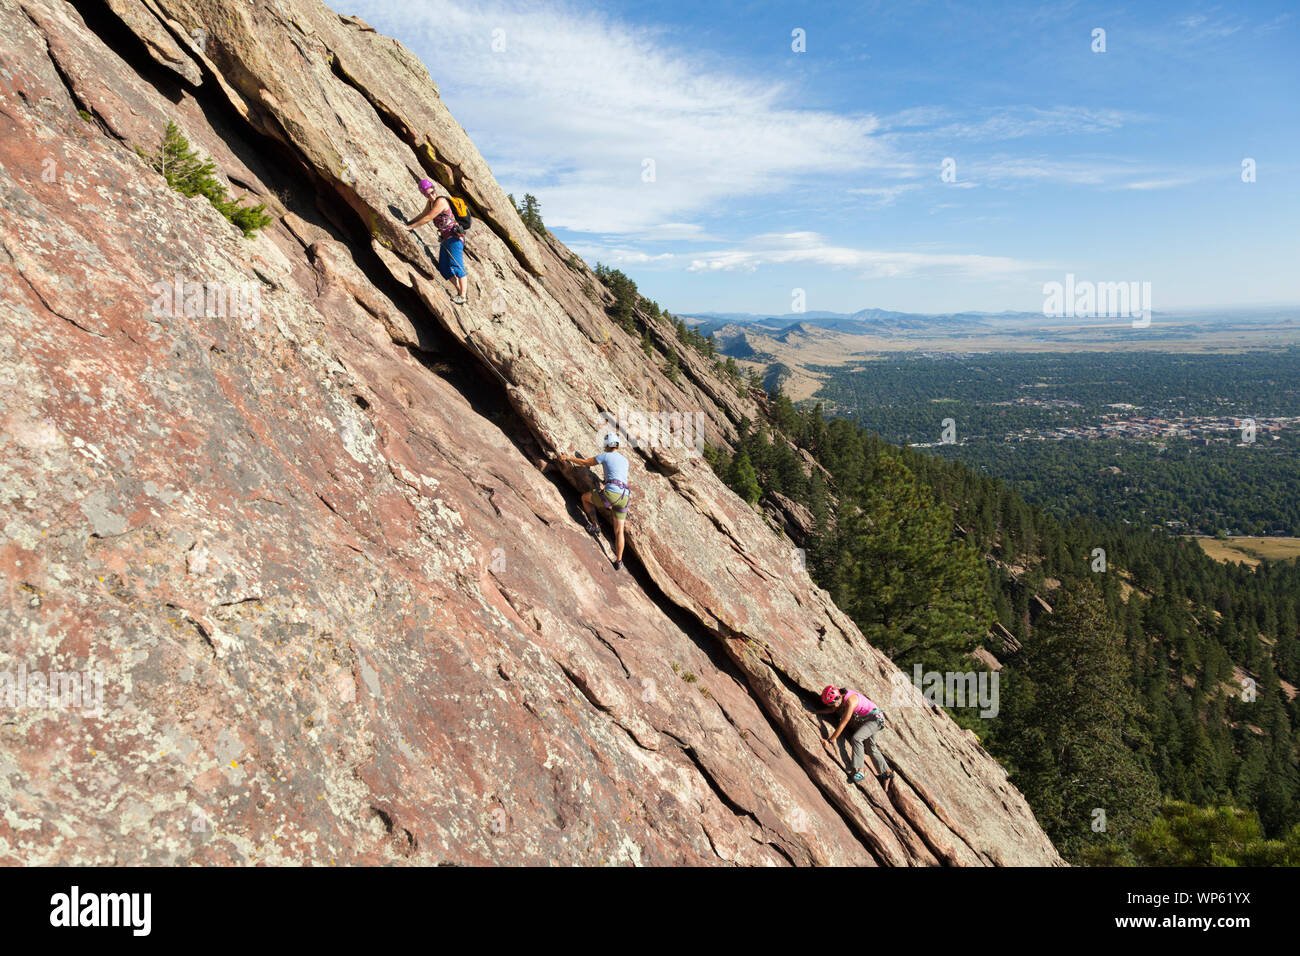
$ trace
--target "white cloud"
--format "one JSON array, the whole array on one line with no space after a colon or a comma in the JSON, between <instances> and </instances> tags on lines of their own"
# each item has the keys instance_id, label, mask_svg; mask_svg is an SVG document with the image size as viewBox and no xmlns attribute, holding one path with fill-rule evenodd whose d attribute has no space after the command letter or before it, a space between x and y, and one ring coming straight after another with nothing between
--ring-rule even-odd
<instances>
[{"instance_id":1,"label":"white cloud","mask_svg":"<svg viewBox=\"0 0 1300 956\"><path fill-rule=\"evenodd\" d=\"M612 266L664 264L670 263L677 259L676 255L668 252L660 253L649 253L623 245L607 245L577 242L569 244L569 248L590 264L599 263Z\"/></svg>"},{"instance_id":2,"label":"white cloud","mask_svg":"<svg viewBox=\"0 0 1300 956\"><path fill-rule=\"evenodd\" d=\"M402 33L431 71L455 90L454 111L508 187L514 171L548 169L550 180L519 183L540 199L548 225L595 233L632 234L709 211L738 196L782 193L792 180L865 169L889 159L892 152L876 135L878 124L871 115L849 116L797 106L797 93L770 78L744 76L722 64L702 62L698 52L674 49L661 35L557 4L542 9L501 2L463 4L442 0L419 4L389 0L354 0L359 14L377 24L400 21ZM654 162L652 183L643 180L646 159ZM504 50L493 52L494 35Z\"/></svg>"},{"instance_id":3,"label":"white cloud","mask_svg":"<svg viewBox=\"0 0 1300 956\"><path fill-rule=\"evenodd\" d=\"M879 207L891 205L908 193L921 188L921 184L913 182L880 187L872 187L852 188L847 191L849 195L865 197L869 204Z\"/></svg>"},{"instance_id":4,"label":"white cloud","mask_svg":"<svg viewBox=\"0 0 1300 956\"><path fill-rule=\"evenodd\" d=\"M855 270L864 278L883 278L929 276L993 277L1019 273L1038 268L1036 264L1005 257L974 254L910 252L860 249L828 243L821 235L811 232L796 232L783 234L770 233L753 237L736 248L693 254L688 267L689 272L712 272L753 271L764 265L810 265Z\"/></svg>"},{"instance_id":5,"label":"white cloud","mask_svg":"<svg viewBox=\"0 0 1300 956\"><path fill-rule=\"evenodd\" d=\"M985 140L998 141L1034 136L1080 135L1112 132L1130 124L1146 121L1147 117L1131 111L1073 106L1037 107L1026 104L976 110L971 116L963 116L948 108L936 106L920 107L902 111L881 120L881 127L895 135L938 140Z\"/></svg>"},{"instance_id":6,"label":"white cloud","mask_svg":"<svg viewBox=\"0 0 1300 956\"><path fill-rule=\"evenodd\" d=\"M1122 188L1130 190L1138 190L1142 191L1172 188L1197 182L1199 177L1173 177L1169 178L1137 181L1124 184Z\"/></svg>"},{"instance_id":7,"label":"white cloud","mask_svg":"<svg viewBox=\"0 0 1300 956\"><path fill-rule=\"evenodd\" d=\"M1221 39L1238 32L1242 29L1241 23L1234 23L1224 18L1220 17L1212 21L1206 16L1201 14L1191 14L1176 20L1176 23L1198 39L1204 38Z\"/></svg>"},{"instance_id":8,"label":"white cloud","mask_svg":"<svg viewBox=\"0 0 1300 956\"><path fill-rule=\"evenodd\" d=\"M1149 164L1104 157L1058 160L1040 156L1021 156L998 155L974 161L960 168L967 179L986 183L992 186L1006 188L1033 182L1061 183L1110 189L1149 190L1169 188L1195 183L1223 173L1215 170L1176 171L1153 167Z\"/></svg>"},{"instance_id":9,"label":"white cloud","mask_svg":"<svg viewBox=\"0 0 1300 956\"><path fill-rule=\"evenodd\" d=\"M969 278L994 278L1018 275L1043 268L1043 264L1005 257L965 253L896 251L858 248L835 244L819 233L807 231L764 233L725 247L684 253L667 252L654 254L620 243L576 243L570 247L588 262L598 261L613 266L649 266L696 273L752 273L763 267L797 265L854 271L862 278L962 277Z\"/></svg>"},{"instance_id":10,"label":"white cloud","mask_svg":"<svg viewBox=\"0 0 1300 956\"><path fill-rule=\"evenodd\" d=\"M799 89L702 51L664 31L646 30L557 0L544 6L513 0L457 1L353 0L352 7L382 30L399 33L443 85L454 112L508 190L538 195L548 226L589 234L606 262L676 264L677 258L660 254L653 242L715 244L735 206L754 214L753 198L778 202L761 210L769 220L782 221L809 209L798 191L842 199L846 182L864 184L847 192L863 208L881 208L940 189L1014 189L1044 183L1140 190L1172 187L1187 172L1112 158L1013 156L1011 142L1030 137L1105 135L1148 118L1130 111L1080 106L914 107L879 119L868 113L848 115L801 106ZM852 262L866 269L919 268L919 261L895 256L823 246L826 262ZM747 248L695 255L699 270L751 268L764 259ZM942 156L958 157L957 182L940 184L936 165Z\"/></svg>"}]
</instances>

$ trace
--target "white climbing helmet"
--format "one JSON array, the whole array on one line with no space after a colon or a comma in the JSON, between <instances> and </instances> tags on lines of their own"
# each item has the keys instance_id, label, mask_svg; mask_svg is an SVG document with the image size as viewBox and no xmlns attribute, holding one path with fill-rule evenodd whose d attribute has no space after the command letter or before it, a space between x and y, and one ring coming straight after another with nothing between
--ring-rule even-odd
<instances>
[{"instance_id":1,"label":"white climbing helmet","mask_svg":"<svg viewBox=\"0 0 1300 956\"><path fill-rule=\"evenodd\" d=\"M604 436L604 447L608 449L608 448L620 447L620 440L617 434L611 431Z\"/></svg>"}]
</instances>

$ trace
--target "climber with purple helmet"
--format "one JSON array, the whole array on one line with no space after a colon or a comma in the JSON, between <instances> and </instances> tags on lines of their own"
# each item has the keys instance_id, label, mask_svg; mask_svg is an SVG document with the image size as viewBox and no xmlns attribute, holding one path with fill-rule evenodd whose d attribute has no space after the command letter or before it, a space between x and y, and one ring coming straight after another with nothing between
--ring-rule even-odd
<instances>
[{"instance_id":1,"label":"climber with purple helmet","mask_svg":"<svg viewBox=\"0 0 1300 956\"><path fill-rule=\"evenodd\" d=\"M885 715L876 704L859 691L827 685L823 690L821 698L826 707L816 712L820 714L840 713L839 724L826 742L833 744L845 730L852 725L851 734L853 772L850 780L855 783L863 780L864 747L869 751L877 771L878 780L887 787L894 776L876 742L875 735L886 727Z\"/></svg>"},{"instance_id":2,"label":"climber with purple helmet","mask_svg":"<svg viewBox=\"0 0 1300 956\"><path fill-rule=\"evenodd\" d=\"M450 301L460 306L466 303L467 275L463 259L464 240L463 231L458 222L455 210L449 198L437 196L434 182L426 178L419 181L419 190L427 198L426 207L416 218L405 224L409 231L432 221L439 234L440 250L437 268L442 277L453 281L457 292Z\"/></svg>"},{"instance_id":3,"label":"climber with purple helmet","mask_svg":"<svg viewBox=\"0 0 1300 956\"><path fill-rule=\"evenodd\" d=\"M614 525L615 539L615 570L621 570L624 545L624 526L630 500L630 491L627 481L629 473L629 460L616 450L620 445L619 436L613 431L604 436L604 452L593 457L585 459L563 454L558 455L558 459L573 465L590 467L600 465L603 471L603 480L599 491L585 491L581 498L583 510L588 520L587 531L594 536L599 533L596 510L608 516ZM596 494L599 494L599 510L596 503Z\"/></svg>"}]
</instances>

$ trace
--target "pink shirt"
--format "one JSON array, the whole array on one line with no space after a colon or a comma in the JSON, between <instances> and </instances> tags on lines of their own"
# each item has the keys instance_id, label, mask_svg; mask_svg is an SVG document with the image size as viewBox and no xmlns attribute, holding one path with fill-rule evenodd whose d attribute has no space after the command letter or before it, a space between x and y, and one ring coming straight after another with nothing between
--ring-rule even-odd
<instances>
[{"instance_id":1,"label":"pink shirt","mask_svg":"<svg viewBox=\"0 0 1300 956\"><path fill-rule=\"evenodd\" d=\"M449 210L445 210L435 216L433 220L433 224L438 232L440 239L446 239L453 234L457 224L454 214Z\"/></svg>"},{"instance_id":2,"label":"pink shirt","mask_svg":"<svg viewBox=\"0 0 1300 956\"><path fill-rule=\"evenodd\" d=\"M853 694L857 696L857 701L854 710L854 715L864 716L877 709L875 704L861 692L852 689L848 689L846 696Z\"/></svg>"}]
</instances>

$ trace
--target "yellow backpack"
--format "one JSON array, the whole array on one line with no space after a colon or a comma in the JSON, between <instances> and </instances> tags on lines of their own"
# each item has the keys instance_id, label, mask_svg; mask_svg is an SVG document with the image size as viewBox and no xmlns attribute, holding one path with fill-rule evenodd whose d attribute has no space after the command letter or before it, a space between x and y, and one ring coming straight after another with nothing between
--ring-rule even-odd
<instances>
[{"instance_id":1,"label":"yellow backpack","mask_svg":"<svg viewBox=\"0 0 1300 956\"><path fill-rule=\"evenodd\" d=\"M462 233L469 230L473 221L468 209L467 203L461 198L453 196L448 196L448 201Z\"/></svg>"}]
</instances>

